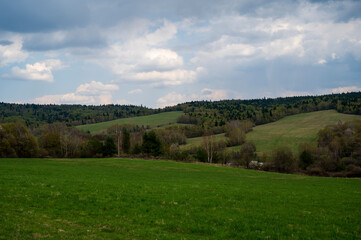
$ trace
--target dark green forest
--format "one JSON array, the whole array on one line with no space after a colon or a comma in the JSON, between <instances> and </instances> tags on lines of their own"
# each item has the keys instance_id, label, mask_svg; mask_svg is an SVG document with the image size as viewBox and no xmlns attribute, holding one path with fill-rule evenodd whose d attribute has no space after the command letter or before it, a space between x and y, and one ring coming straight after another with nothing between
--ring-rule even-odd
<instances>
[{"instance_id":1,"label":"dark green forest","mask_svg":"<svg viewBox=\"0 0 361 240\"><path fill-rule=\"evenodd\" d=\"M248 119L253 121L257 125L276 121L283 117L296 114L323 110L334 109L341 113L350 114L361 114L361 92L355 92L351 93L333 94L328 95L316 96L287 97L281 98L268 98L248 100L233 100L211 101L195 101L177 105L176 108L185 112L185 115L178 122L187 123L200 124L208 128L222 126L232 120L244 120Z\"/></svg>"},{"instance_id":2,"label":"dark green forest","mask_svg":"<svg viewBox=\"0 0 361 240\"><path fill-rule=\"evenodd\" d=\"M114 104L97 106L77 105L52 105L26 104L4 103L0 103L0 123L15 122L21 122L27 126L32 128L37 127L43 124L47 124L60 122L64 123L68 126L73 126L100 122L123 118L148 115L162 112L168 109L151 109L143 106L125 105L112 105Z\"/></svg>"}]
</instances>

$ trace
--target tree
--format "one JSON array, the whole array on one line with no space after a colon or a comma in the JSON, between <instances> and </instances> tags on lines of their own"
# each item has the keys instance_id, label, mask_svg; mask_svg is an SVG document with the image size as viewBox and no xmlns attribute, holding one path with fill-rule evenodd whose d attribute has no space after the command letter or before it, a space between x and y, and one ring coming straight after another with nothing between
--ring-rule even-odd
<instances>
[{"instance_id":1,"label":"tree","mask_svg":"<svg viewBox=\"0 0 361 240\"><path fill-rule=\"evenodd\" d=\"M117 151L117 149L114 141L113 138L109 137L107 137L104 144L103 149L103 155L106 156L110 156L110 157L114 155Z\"/></svg>"},{"instance_id":2,"label":"tree","mask_svg":"<svg viewBox=\"0 0 361 240\"><path fill-rule=\"evenodd\" d=\"M277 171L282 172L291 173L295 171L297 167L296 161L291 150L287 147L280 147L282 148L278 148L273 151L273 158L275 166L277 170Z\"/></svg>"},{"instance_id":3,"label":"tree","mask_svg":"<svg viewBox=\"0 0 361 240\"><path fill-rule=\"evenodd\" d=\"M127 155L130 151L130 134L126 128L123 129L122 140L122 146L123 150Z\"/></svg>"},{"instance_id":4,"label":"tree","mask_svg":"<svg viewBox=\"0 0 361 240\"><path fill-rule=\"evenodd\" d=\"M119 124L115 124L113 125L107 129L107 132L110 134L115 134L117 141L116 147L117 149L117 153L118 157L120 156L121 146L121 140L122 136L120 135L122 135L121 126Z\"/></svg>"},{"instance_id":5,"label":"tree","mask_svg":"<svg viewBox=\"0 0 361 240\"><path fill-rule=\"evenodd\" d=\"M143 138L142 149L143 153L154 156L158 156L162 154L162 145L160 139L159 139L154 131L150 131L150 132L147 133L147 132L144 133Z\"/></svg>"},{"instance_id":6,"label":"tree","mask_svg":"<svg viewBox=\"0 0 361 240\"><path fill-rule=\"evenodd\" d=\"M315 157L314 158L315 152L314 154L315 150L314 147L309 143L303 143L305 144L300 144L299 149L299 167L305 170L311 165L314 163Z\"/></svg>"},{"instance_id":7,"label":"tree","mask_svg":"<svg viewBox=\"0 0 361 240\"><path fill-rule=\"evenodd\" d=\"M46 151L49 156L56 157L61 157L61 151L60 136L59 132L51 131L45 131L40 137L39 139L40 147L46 150Z\"/></svg>"},{"instance_id":8,"label":"tree","mask_svg":"<svg viewBox=\"0 0 361 240\"><path fill-rule=\"evenodd\" d=\"M9 134L13 136L14 140L11 147L15 150L17 157L27 157L25 158L36 157L38 154L39 149L36 139L22 123L7 123L2 126L5 131Z\"/></svg>"},{"instance_id":9,"label":"tree","mask_svg":"<svg viewBox=\"0 0 361 240\"><path fill-rule=\"evenodd\" d=\"M15 137L12 135L6 132L0 124L0 156L1 158L6 157L16 157L16 153L13 147L16 143Z\"/></svg>"},{"instance_id":10,"label":"tree","mask_svg":"<svg viewBox=\"0 0 361 240\"><path fill-rule=\"evenodd\" d=\"M84 154L87 157L97 157L102 156L103 152L103 143L97 138L92 138L91 140L90 138L85 147Z\"/></svg>"},{"instance_id":11,"label":"tree","mask_svg":"<svg viewBox=\"0 0 361 240\"><path fill-rule=\"evenodd\" d=\"M215 145L214 136L212 135L206 134L208 135L203 136L203 145L205 152L206 150L207 156L207 162L212 163L213 161L213 157L215 149Z\"/></svg>"},{"instance_id":12,"label":"tree","mask_svg":"<svg viewBox=\"0 0 361 240\"><path fill-rule=\"evenodd\" d=\"M254 159L256 150L256 147L254 143L252 142L247 142L243 144L241 148L241 157L247 168L249 168L249 166L250 162Z\"/></svg>"}]
</instances>

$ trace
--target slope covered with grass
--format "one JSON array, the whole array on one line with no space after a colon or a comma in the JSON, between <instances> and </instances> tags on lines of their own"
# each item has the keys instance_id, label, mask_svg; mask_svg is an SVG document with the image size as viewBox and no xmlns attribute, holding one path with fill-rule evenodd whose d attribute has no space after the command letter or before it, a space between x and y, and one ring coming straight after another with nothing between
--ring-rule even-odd
<instances>
[{"instance_id":1,"label":"slope covered with grass","mask_svg":"<svg viewBox=\"0 0 361 240\"><path fill-rule=\"evenodd\" d=\"M275 122L263 125L257 126L251 132L246 135L247 141L253 141L256 145L258 152L269 152L278 147L285 146L290 147L292 151L297 152L300 143L308 142L316 144L318 131L331 124L335 124L339 121L347 121L355 119L361 119L361 115L354 115L338 113L334 110L328 110L324 111L320 111L289 116Z\"/></svg>"},{"instance_id":2,"label":"slope covered with grass","mask_svg":"<svg viewBox=\"0 0 361 240\"><path fill-rule=\"evenodd\" d=\"M318 131L330 124L335 124L339 121L343 121L343 122L355 119L361 119L361 115L354 115L338 113L334 110L327 110L325 111L321 111L299 114L286 117L275 122L257 126L252 129L254 130L246 134L246 141L251 141L255 143L257 148L257 152L264 152L268 153L272 150L278 147L287 146L291 148L295 153L298 151L298 147L300 143L308 142L316 144L317 136ZM183 146L185 149L202 144L203 137L199 137L195 138L191 138L187 139L187 145ZM213 136L216 141L226 141L227 139L224 134L218 134ZM230 147L229 150L233 150L240 149L240 146Z\"/></svg>"},{"instance_id":3,"label":"slope covered with grass","mask_svg":"<svg viewBox=\"0 0 361 240\"><path fill-rule=\"evenodd\" d=\"M183 114L185 114L181 111L173 111L171 112L167 112L156 114L138 117L125 118L109 121L99 123L77 126L78 129L86 131L90 131L90 133L95 134L99 133L104 132L111 126L115 124L133 124L146 127L146 126L150 126L152 128L159 126L174 124L177 122L177 118Z\"/></svg>"},{"instance_id":4,"label":"slope covered with grass","mask_svg":"<svg viewBox=\"0 0 361 240\"><path fill-rule=\"evenodd\" d=\"M359 239L361 235L361 210L359 206L361 199L361 179L320 178L296 175L288 175L198 164L145 160L111 159L0 159L0 239L31 239L35 238L58 239L245 239Z\"/></svg>"}]
</instances>

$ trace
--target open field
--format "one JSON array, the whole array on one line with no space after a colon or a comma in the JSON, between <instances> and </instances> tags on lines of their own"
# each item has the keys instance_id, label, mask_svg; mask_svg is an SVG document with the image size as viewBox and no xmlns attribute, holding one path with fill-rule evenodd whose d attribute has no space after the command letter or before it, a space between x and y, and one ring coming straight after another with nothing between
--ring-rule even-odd
<instances>
[{"instance_id":1,"label":"open field","mask_svg":"<svg viewBox=\"0 0 361 240\"><path fill-rule=\"evenodd\" d=\"M305 142L316 143L318 131L328 125L337 123L339 121L347 121L355 119L361 119L361 116L357 115L351 115L339 113L333 110L327 110L325 111L320 111L295 115L286 117L275 122L254 127L252 132L248 133L246 136L246 141L251 141L255 143L258 153L264 152L268 153L275 148L282 146L288 146L297 154L299 144ZM193 138L187 139L187 144L183 148L188 148L192 146L201 144L204 138L200 137L198 138ZM222 134L218 134L214 136L216 140L226 140L227 138ZM236 146L229 149L240 149L240 146Z\"/></svg>"},{"instance_id":2,"label":"open field","mask_svg":"<svg viewBox=\"0 0 361 240\"><path fill-rule=\"evenodd\" d=\"M193 138L187 138L186 143L186 145L181 145L181 147L187 149L192 147L193 146L201 145L203 141L203 137L197 137ZM225 133L221 133L223 134L219 134L213 135L215 141L219 141L224 140L225 142L228 138L225 137Z\"/></svg>"},{"instance_id":3,"label":"open field","mask_svg":"<svg viewBox=\"0 0 361 240\"><path fill-rule=\"evenodd\" d=\"M109 121L99 123L83 125L77 126L78 129L85 131L90 131L91 134L95 134L100 133L104 131L111 126L115 124L133 124L146 127L146 126L150 126L152 128L160 126L170 125L176 123L178 117L184 113L181 111L173 111L171 112L167 112L137 117L125 118Z\"/></svg>"},{"instance_id":4,"label":"open field","mask_svg":"<svg viewBox=\"0 0 361 240\"><path fill-rule=\"evenodd\" d=\"M320 111L295 115L286 117L275 122L255 127L252 132L248 133L246 136L248 141L252 141L256 144L257 152L269 152L274 149L281 146L289 146L293 152L298 153L298 148L300 143L308 142L316 144L318 131L330 124L335 124L339 121L347 121L355 119L361 119L361 115L351 115L339 113L334 110L327 110L325 111Z\"/></svg>"},{"instance_id":5,"label":"open field","mask_svg":"<svg viewBox=\"0 0 361 240\"><path fill-rule=\"evenodd\" d=\"M112 159L0 159L0 239L31 239L35 238L58 239L245 239L361 239L361 179L347 179L325 178L262 172L217 166L148 160Z\"/></svg>"}]
</instances>

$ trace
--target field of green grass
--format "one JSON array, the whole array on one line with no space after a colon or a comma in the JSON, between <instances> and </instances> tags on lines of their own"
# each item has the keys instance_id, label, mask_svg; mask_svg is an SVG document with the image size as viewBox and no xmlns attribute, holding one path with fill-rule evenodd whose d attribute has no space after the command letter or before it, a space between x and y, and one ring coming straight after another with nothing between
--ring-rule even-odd
<instances>
[{"instance_id":1,"label":"field of green grass","mask_svg":"<svg viewBox=\"0 0 361 240\"><path fill-rule=\"evenodd\" d=\"M355 119L361 119L361 115L351 115L339 113L333 110L328 110L324 111L320 111L289 116L281 119L275 122L254 127L252 132L248 133L246 136L246 141L251 141L255 143L258 153L264 152L268 153L277 147L286 146L290 147L293 152L298 153L298 148L300 143L308 142L316 144L317 134L319 130L331 124L335 124L339 121L347 121ZM189 148L193 146L202 144L203 138L199 137L200 138L193 138L187 139L187 145L183 146L185 148ZM223 134L214 135L216 140L228 140ZM240 146L231 147L230 150L240 149Z\"/></svg>"},{"instance_id":2,"label":"field of green grass","mask_svg":"<svg viewBox=\"0 0 361 240\"><path fill-rule=\"evenodd\" d=\"M111 126L115 124L133 124L146 127L146 126L150 126L152 128L160 126L160 127L168 125L171 125L176 123L178 117L185 113L181 111L173 111L171 112L167 112L137 117L125 118L109 121L97 123L77 126L78 130L88 131L92 134L97 134L105 131Z\"/></svg>"},{"instance_id":3,"label":"field of green grass","mask_svg":"<svg viewBox=\"0 0 361 240\"><path fill-rule=\"evenodd\" d=\"M251 132L246 135L247 141L253 141L255 144L258 152L264 152L268 153L275 148L282 146L288 146L293 152L298 153L298 148L300 143L308 142L316 144L318 131L328 125L335 124L339 121L347 121L355 119L361 119L361 116L357 115L351 115L339 113L334 110L328 110L324 111L320 111L295 115L286 117L275 122L255 127L252 132Z\"/></svg>"},{"instance_id":4,"label":"field of green grass","mask_svg":"<svg viewBox=\"0 0 361 240\"><path fill-rule=\"evenodd\" d=\"M246 239L361 239L361 179L346 179L314 177L263 172L202 164L182 163L167 161L124 159L0 159L0 239L31 239L35 238L54 239Z\"/></svg>"},{"instance_id":5,"label":"field of green grass","mask_svg":"<svg viewBox=\"0 0 361 240\"><path fill-rule=\"evenodd\" d=\"M182 145L181 147L185 149L188 149L194 146L201 145L203 142L203 137L197 137L193 138L187 138L186 143L186 145ZM227 140L224 133L220 134L213 135L215 141Z\"/></svg>"}]
</instances>

